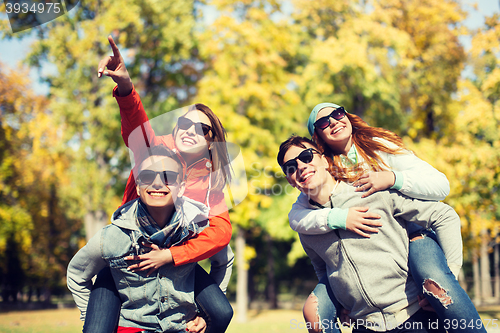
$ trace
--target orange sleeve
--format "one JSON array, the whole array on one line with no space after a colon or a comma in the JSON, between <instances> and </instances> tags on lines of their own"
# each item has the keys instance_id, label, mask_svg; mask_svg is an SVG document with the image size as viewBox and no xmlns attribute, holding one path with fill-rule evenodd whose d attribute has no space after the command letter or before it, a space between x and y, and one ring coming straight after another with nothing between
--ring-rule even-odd
<instances>
[{"instance_id":1,"label":"orange sleeve","mask_svg":"<svg viewBox=\"0 0 500 333\"><path fill-rule=\"evenodd\" d=\"M232 228L227 210L224 200L222 194L222 201L220 195L217 195L217 204L211 208L210 212L218 212L218 215L211 215L209 218L210 225L194 238L188 240L180 245L174 246L170 248L171 253L174 261L175 266L201 261L210 257L218 252L229 244L232 234Z\"/></svg>"},{"instance_id":2,"label":"orange sleeve","mask_svg":"<svg viewBox=\"0 0 500 333\"><path fill-rule=\"evenodd\" d=\"M117 95L117 85L113 90L113 94L119 106L121 119L121 131L122 137L127 147L129 147L128 139L132 131L149 120L146 114L139 95L133 86L132 92L128 95L123 97Z\"/></svg>"}]
</instances>

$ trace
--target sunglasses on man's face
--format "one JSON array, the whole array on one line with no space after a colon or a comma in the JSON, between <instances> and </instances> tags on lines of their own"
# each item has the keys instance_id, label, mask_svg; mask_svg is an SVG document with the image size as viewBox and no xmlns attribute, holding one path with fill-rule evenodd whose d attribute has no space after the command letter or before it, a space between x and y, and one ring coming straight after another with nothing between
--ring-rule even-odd
<instances>
[{"instance_id":1,"label":"sunglasses on man's face","mask_svg":"<svg viewBox=\"0 0 500 333\"><path fill-rule=\"evenodd\" d=\"M333 118L338 121L342 119L346 115L346 111L343 107L339 107L334 110L329 115L319 118L314 124L315 127L321 130L323 130L330 126L330 118Z\"/></svg>"},{"instance_id":2,"label":"sunglasses on man's face","mask_svg":"<svg viewBox=\"0 0 500 333\"><path fill-rule=\"evenodd\" d=\"M177 172L169 171L162 171L158 172L151 170L142 170L139 174L138 179L138 183L141 185L151 185L155 180L158 174L159 176L160 174L160 178L162 181L166 186L170 185L174 185L177 184L178 174Z\"/></svg>"},{"instance_id":3,"label":"sunglasses on man's face","mask_svg":"<svg viewBox=\"0 0 500 333\"><path fill-rule=\"evenodd\" d=\"M313 160L314 154L314 153L321 154L320 152L312 148L309 148L303 151L296 157L287 161L287 162L283 164L282 169L285 174L285 175L289 176L296 172L298 168L297 158L298 159L304 163L309 163Z\"/></svg>"},{"instance_id":4,"label":"sunglasses on man's face","mask_svg":"<svg viewBox=\"0 0 500 333\"><path fill-rule=\"evenodd\" d=\"M209 125L199 122L194 122L188 118L183 117L179 117L177 124L178 128L184 130L191 128L191 126L195 125L195 131L198 135L203 136L207 136L212 129Z\"/></svg>"}]
</instances>

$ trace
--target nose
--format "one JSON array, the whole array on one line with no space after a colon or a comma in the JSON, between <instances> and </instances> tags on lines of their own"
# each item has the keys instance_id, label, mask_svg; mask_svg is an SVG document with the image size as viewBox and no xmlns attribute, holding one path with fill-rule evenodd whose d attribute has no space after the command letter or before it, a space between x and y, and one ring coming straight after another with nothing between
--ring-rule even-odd
<instances>
[{"instance_id":1,"label":"nose","mask_svg":"<svg viewBox=\"0 0 500 333\"><path fill-rule=\"evenodd\" d=\"M340 121L338 120L337 120L331 116L329 118L329 127L332 128Z\"/></svg>"},{"instance_id":2,"label":"nose","mask_svg":"<svg viewBox=\"0 0 500 333\"><path fill-rule=\"evenodd\" d=\"M158 189L162 188L164 185L164 183L160 176L160 174L157 174L152 184L153 188Z\"/></svg>"},{"instance_id":3,"label":"nose","mask_svg":"<svg viewBox=\"0 0 500 333\"><path fill-rule=\"evenodd\" d=\"M192 136L196 135L195 123L194 125L194 122L189 128L185 130L186 132L187 133Z\"/></svg>"},{"instance_id":4,"label":"nose","mask_svg":"<svg viewBox=\"0 0 500 333\"><path fill-rule=\"evenodd\" d=\"M308 164L303 162L299 159L297 159L297 172L300 177L300 174L307 168Z\"/></svg>"}]
</instances>

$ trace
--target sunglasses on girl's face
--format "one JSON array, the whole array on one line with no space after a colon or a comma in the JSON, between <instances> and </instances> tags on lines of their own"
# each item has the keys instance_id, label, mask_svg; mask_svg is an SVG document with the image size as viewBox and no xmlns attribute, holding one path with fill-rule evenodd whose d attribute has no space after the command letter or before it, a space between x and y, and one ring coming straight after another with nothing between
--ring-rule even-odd
<instances>
[{"instance_id":1,"label":"sunglasses on girl's face","mask_svg":"<svg viewBox=\"0 0 500 333\"><path fill-rule=\"evenodd\" d=\"M196 122L196 123L189 119L184 117L179 117L177 124L178 128L184 130L188 130L191 126L195 125L195 131L198 135L203 136L207 136L212 129L211 126L208 125L200 122Z\"/></svg>"},{"instance_id":2,"label":"sunglasses on girl's face","mask_svg":"<svg viewBox=\"0 0 500 333\"><path fill-rule=\"evenodd\" d=\"M342 119L346 115L346 111L343 107L339 107L334 110L327 116L322 117L317 120L314 124L315 127L321 130L323 130L330 126L330 118L333 118L338 121Z\"/></svg>"},{"instance_id":3,"label":"sunglasses on girl's face","mask_svg":"<svg viewBox=\"0 0 500 333\"><path fill-rule=\"evenodd\" d=\"M308 148L300 153L298 156L290 160L283 164L282 169L285 174L285 175L289 176L296 172L298 168L297 158L298 159L304 163L309 163L313 160L314 154L314 153L321 154L321 153L316 150L312 148Z\"/></svg>"},{"instance_id":4,"label":"sunglasses on girl's face","mask_svg":"<svg viewBox=\"0 0 500 333\"><path fill-rule=\"evenodd\" d=\"M178 174L177 172L169 171L162 171L158 172L151 170L143 170L139 173L138 180L139 184L142 185L151 185L155 180L158 174L159 174L162 181L166 186L171 185L175 185L177 182Z\"/></svg>"}]
</instances>

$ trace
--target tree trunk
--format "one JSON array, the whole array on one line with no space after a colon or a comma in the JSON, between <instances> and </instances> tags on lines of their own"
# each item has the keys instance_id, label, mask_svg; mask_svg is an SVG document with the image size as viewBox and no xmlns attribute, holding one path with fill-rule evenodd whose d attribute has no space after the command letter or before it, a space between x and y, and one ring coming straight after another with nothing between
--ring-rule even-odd
<instances>
[{"instance_id":1,"label":"tree trunk","mask_svg":"<svg viewBox=\"0 0 500 333\"><path fill-rule=\"evenodd\" d=\"M273 309L278 309L277 298L275 279L275 265L273 253L272 249L273 245L272 237L268 234L266 234L267 251L268 255L267 260L268 258L267 265L267 275L268 279L267 290L267 296L270 308Z\"/></svg>"},{"instance_id":2,"label":"tree trunk","mask_svg":"<svg viewBox=\"0 0 500 333\"><path fill-rule=\"evenodd\" d=\"M92 211L87 213L84 217L84 222L86 234L86 238L87 242L102 228L107 225L108 221L105 211Z\"/></svg>"},{"instance_id":3,"label":"tree trunk","mask_svg":"<svg viewBox=\"0 0 500 333\"><path fill-rule=\"evenodd\" d=\"M494 249L494 278L495 282L494 289L494 296L497 304L498 303L500 302L500 257L499 253L500 249L500 245L499 244L495 244Z\"/></svg>"},{"instance_id":4,"label":"tree trunk","mask_svg":"<svg viewBox=\"0 0 500 333\"><path fill-rule=\"evenodd\" d=\"M246 243L245 238L245 233L242 228L238 228L238 231L236 239L236 249L237 275L237 293L236 293L237 311L238 317L237 315L238 322L247 322L248 295L248 270L247 265L244 254L245 250Z\"/></svg>"},{"instance_id":5,"label":"tree trunk","mask_svg":"<svg viewBox=\"0 0 500 333\"><path fill-rule=\"evenodd\" d=\"M488 302L491 301L492 297L491 274L490 273L490 263L488 251L488 239L487 230L483 230L482 232L480 252L480 258L481 280L481 297L484 302Z\"/></svg>"},{"instance_id":6,"label":"tree trunk","mask_svg":"<svg viewBox=\"0 0 500 333\"><path fill-rule=\"evenodd\" d=\"M481 305L482 301L481 296L481 283L479 265L479 261L477 251L476 249L473 249L472 258L473 272L474 294L474 302L476 306Z\"/></svg>"}]
</instances>

